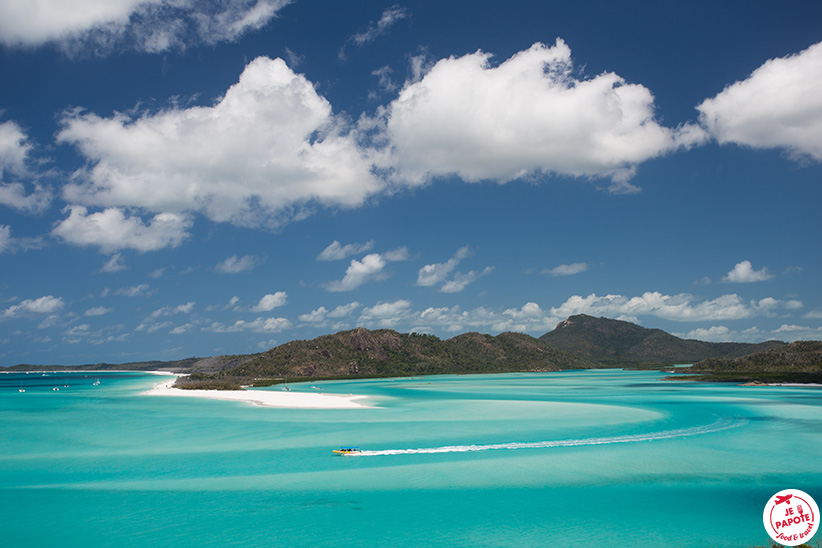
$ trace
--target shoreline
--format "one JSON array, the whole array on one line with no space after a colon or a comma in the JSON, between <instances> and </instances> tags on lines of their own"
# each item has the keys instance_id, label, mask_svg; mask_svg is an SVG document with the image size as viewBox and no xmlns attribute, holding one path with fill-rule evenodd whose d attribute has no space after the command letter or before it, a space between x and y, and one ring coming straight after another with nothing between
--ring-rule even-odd
<instances>
[{"instance_id":1,"label":"shoreline","mask_svg":"<svg viewBox=\"0 0 822 548\"><path fill-rule=\"evenodd\" d=\"M265 407L296 409L364 409L373 407L356 401L368 397L359 395L334 395L322 393L313 393L274 391L266 390L186 390L172 387L179 374L168 373L176 378L156 384L152 389L141 393L141 395L154 396L187 397L242 402Z\"/></svg>"}]
</instances>

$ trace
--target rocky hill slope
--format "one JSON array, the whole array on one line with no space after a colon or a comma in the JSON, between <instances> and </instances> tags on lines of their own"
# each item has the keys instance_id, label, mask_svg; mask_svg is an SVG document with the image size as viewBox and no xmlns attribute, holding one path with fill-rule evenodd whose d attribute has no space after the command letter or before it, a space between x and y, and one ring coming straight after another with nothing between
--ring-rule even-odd
<instances>
[{"instance_id":1,"label":"rocky hill slope","mask_svg":"<svg viewBox=\"0 0 822 548\"><path fill-rule=\"evenodd\" d=\"M605 366L639 366L645 364L678 364L693 363L711 358L727 358L741 356L762 350L785 346L783 341L769 341L757 344L741 343L715 343L680 338L659 329L650 329L625 321L581 315L574 315L559 323L554 330L541 336L540 340L580 357L599 362Z\"/></svg>"}]
</instances>

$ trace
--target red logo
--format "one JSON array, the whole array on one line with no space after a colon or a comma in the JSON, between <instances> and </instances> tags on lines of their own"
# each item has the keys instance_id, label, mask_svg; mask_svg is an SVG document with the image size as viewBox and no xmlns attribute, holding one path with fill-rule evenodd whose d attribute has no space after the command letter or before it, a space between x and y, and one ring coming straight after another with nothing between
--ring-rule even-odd
<instances>
[{"instance_id":1,"label":"red logo","mask_svg":"<svg viewBox=\"0 0 822 548\"><path fill-rule=\"evenodd\" d=\"M819 526L819 509L813 498L805 492L793 489L787 489L775 494L766 504L763 514L763 523L768 533L773 540L786 546L796 546L808 542L815 534Z\"/></svg>"}]
</instances>

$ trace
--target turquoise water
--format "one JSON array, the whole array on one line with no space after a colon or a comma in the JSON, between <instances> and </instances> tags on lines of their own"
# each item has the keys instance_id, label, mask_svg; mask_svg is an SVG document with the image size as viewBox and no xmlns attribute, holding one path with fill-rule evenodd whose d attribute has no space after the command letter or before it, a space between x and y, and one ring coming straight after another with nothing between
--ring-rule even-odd
<instances>
[{"instance_id":1,"label":"turquoise water","mask_svg":"<svg viewBox=\"0 0 822 548\"><path fill-rule=\"evenodd\" d=\"M480 376L449 376L319 383L327 393L364 394L376 408L345 410L298 410L267 408L236 402L139 395L164 377L135 373L0 375L0 548L45 546L78 547L116 546L407 547L485 547L606 546L749 547L768 543L761 515L768 498L784 488L802 489L822 503L822 388L757 387L660 381L660 373L608 370ZM332 456L331 448L360 445L366 452L358 457ZM293 390L314 391L310 385L293 384Z\"/></svg>"}]
</instances>

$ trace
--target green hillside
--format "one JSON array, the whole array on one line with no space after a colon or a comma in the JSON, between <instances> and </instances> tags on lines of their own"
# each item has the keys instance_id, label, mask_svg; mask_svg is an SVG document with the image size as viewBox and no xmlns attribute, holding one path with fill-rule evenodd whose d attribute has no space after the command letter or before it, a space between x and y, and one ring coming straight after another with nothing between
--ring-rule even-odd
<instances>
[{"instance_id":1,"label":"green hillside","mask_svg":"<svg viewBox=\"0 0 822 548\"><path fill-rule=\"evenodd\" d=\"M319 337L310 341L298 340L278 346L260 354L250 356L237 365L209 373L198 372L178 381L178 386L185 388L214 387L224 388L251 384L258 386L289 380L324 378L370 377L512 372L527 371L555 371L572 368L596 367L595 363L574 356L527 335L507 332L497 336L468 333L445 341L433 335L417 334L402 334L392 330L371 330L359 328Z\"/></svg>"},{"instance_id":2,"label":"green hillside","mask_svg":"<svg viewBox=\"0 0 822 548\"><path fill-rule=\"evenodd\" d=\"M540 340L580 357L598 362L604 366L617 367L621 366L634 367L638 366L693 363L711 358L742 356L757 351L784 346L785 342L771 341L757 344L741 343L716 343L678 338L659 329L648 329L630 322L582 315L574 315L559 323L554 330L541 336Z\"/></svg>"}]
</instances>

